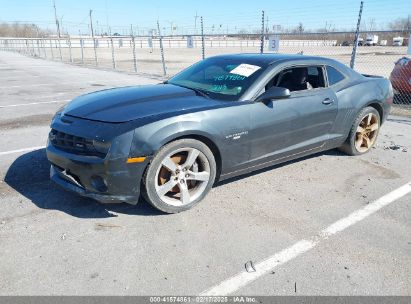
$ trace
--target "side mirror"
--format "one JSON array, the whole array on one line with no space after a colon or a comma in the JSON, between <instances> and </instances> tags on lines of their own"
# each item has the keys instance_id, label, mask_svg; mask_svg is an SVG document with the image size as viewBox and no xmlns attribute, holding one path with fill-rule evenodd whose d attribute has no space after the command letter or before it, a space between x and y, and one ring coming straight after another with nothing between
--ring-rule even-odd
<instances>
[{"instance_id":1,"label":"side mirror","mask_svg":"<svg viewBox=\"0 0 411 304\"><path fill-rule=\"evenodd\" d=\"M289 89L286 88L273 86L274 87L272 87L262 94L255 100L258 102L267 102L276 99L283 99L288 98L290 97L290 93Z\"/></svg>"}]
</instances>

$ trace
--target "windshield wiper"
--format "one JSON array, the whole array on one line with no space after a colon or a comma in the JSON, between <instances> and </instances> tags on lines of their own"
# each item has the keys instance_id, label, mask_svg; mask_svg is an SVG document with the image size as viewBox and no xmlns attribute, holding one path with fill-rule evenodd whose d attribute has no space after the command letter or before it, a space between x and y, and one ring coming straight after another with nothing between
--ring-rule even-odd
<instances>
[{"instance_id":1,"label":"windshield wiper","mask_svg":"<svg viewBox=\"0 0 411 304\"><path fill-rule=\"evenodd\" d=\"M173 83L169 83L173 85L174 85L188 89L192 90L193 91L197 93L195 94L202 96L206 98L210 98L209 93L209 92L201 90L202 89L194 88L178 84Z\"/></svg>"}]
</instances>

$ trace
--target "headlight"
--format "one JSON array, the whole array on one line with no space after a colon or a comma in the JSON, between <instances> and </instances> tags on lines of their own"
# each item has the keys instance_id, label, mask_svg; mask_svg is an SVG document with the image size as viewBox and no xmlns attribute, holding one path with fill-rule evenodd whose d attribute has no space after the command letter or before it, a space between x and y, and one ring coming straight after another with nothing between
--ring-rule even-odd
<instances>
[{"instance_id":1,"label":"headlight","mask_svg":"<svg viewBox=\"0 0 411 304\"><path fill-rule=\"evenodd\" d=\"M110 148L111 143L107 142L100 141L96 140L93 140L92 142L94 149L98 152L103 154L107 154Z\"/></svg>"}]
</instances>

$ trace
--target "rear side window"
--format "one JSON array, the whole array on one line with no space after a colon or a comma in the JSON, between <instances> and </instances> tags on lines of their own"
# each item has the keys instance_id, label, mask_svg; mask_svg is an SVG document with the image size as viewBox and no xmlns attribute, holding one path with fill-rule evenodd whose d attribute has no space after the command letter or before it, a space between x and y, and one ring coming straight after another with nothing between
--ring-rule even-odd
<instances>
[{"instance_id":1,"label":"rear side window","mask_svg":"<svg viewBox=\"0 0 411 304\"><path fill-rule=\"evenodd\" d=\"M326 66L327 73L328 77L328 81L330 86L335 84L345 79L345 76L336 69L330 66Z\"/></svg>"}]
</instances>

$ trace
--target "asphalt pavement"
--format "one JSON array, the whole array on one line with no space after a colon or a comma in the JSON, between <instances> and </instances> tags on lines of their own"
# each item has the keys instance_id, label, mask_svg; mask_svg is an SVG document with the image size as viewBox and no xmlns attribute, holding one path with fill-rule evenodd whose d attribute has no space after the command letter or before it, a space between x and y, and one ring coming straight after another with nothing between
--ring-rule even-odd
<instances>
[{"instance_id":1,"label":"asphalt pavement","mask_svg":"<svg viewBox=\"0 0 411 304\"><path fill-rule=\"evenodd\" d=\"M161 213L142 200L135 206L124 204L104 205L62 190L49 181L49 168L44 149L51 119L55 111L77 95L112 87L158 83L159 78L92 69L26 57L14 53L0 52L0 204L0 295L186 295L211 294L216 290L221 294L268 295L411 295L411 192L411 119L391 116L382 127L376 147L368 154L358 157L347 156L335 150L329 151L253 173L218 184L201 204L189 211L171 215ZM256 271L248 272L244 267L248 261Z\"/></svg>"}]
</instances>

